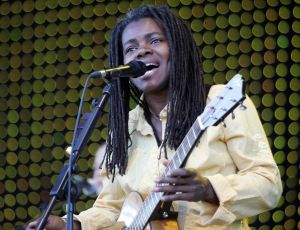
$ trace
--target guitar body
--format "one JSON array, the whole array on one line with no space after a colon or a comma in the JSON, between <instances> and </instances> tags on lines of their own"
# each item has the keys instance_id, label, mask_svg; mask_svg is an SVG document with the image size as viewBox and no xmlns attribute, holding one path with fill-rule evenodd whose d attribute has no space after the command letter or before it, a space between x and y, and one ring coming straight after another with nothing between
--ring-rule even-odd
<instances>
[{"instance_id":1,"label":"guitar body","mask_svg":"<svg viewBox=\"0 0 300 230\"><path fill-rule=\"evenodd\" d=\"M143 203L143 199L141 195L137 192L131 192L126 198L124 202L121 210L120 215L116 223L112 226L104 228L101 229L105 230L120 230L129 226L133 221L141 207ZM147 230L177 230L178 226L176 220L171 220L167 219L165 220L159 220L151 221L150 224L146 225L144 229Z\"/></svg>"}]
</instances>

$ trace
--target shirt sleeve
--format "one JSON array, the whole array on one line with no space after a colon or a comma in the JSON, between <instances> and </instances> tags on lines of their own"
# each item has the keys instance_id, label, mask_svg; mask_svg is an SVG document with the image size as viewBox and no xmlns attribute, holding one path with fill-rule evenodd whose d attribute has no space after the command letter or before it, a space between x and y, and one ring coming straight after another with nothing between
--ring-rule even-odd
<instances>
[{"instance_id":1,"label":"shirt sleeve","mask_svg":"<svg viewBox=\"0 0 300 230\"><path fill-rule=\"evenodd\" d=\"M101 192L94 203L93 207L82 212L78 215L74 215L74 219L80 222L82 230L92 230L101 228L111 226L115 224L119 216L122 205L125 197L125 195L116 177L113 183L110 178L103 176L103 188Z\"/></svg>"},{"instance_id":2,"label":"shirt sleeve","mask_svg":"<svg viewBox=\"0 0 300 230\"><path fill-rule=\"evenodd\" d=\"M244 111L237 107L234 111L235 118L233 120L230 115L225 120L226 127L222 127L224 140L227 146L227 150L237 168L237 173L229 175L216 174L207 177L212 185L219 200L219 207L208 203L203 203L206 207L207 213L201 213L201 221L205 225L230 223L248 216L253 216L275 207L282 193L282 187L280 174L277 166L275 162L262 126L256 110L251 100L247 97L243 104L248 108Z\"/></svg>"}]
</instances>

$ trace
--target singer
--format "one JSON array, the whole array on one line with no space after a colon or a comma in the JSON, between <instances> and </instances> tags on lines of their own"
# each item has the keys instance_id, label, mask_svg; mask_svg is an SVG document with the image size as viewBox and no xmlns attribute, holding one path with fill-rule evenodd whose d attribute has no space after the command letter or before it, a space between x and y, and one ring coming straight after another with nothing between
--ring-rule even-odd
<instances>
[{"instance_id":1,"label":"singer","mask_svg":"<svg viewBox=\"0 0 300 230\"><path fill-rule=\"evenodd\" d=\"M154 229L179 229L183 230L220 229L248 229L247 217L256 215L267 210L274 208L282 193L281 180L278 168L274 160L265 134L254 106L248 96L244 102L246 110L235 108L233 116L228 116L223 123L213 127L208 127L192 149L183 166L163 174L166 167L171 160L176 150L197 118L203 111L207 103L214 99L224 87L221 85L213 86L206 92L201 66L199 51L186 24L166 7L143 6L128 13L126 17L117 24L111 34L109 57L110 66L115 68L135 60L157 67L136 78L119 78L112 81L112 93L110 103L107 146L102 173L103 179L103 189L93 207L74 216L74 225L76 229L92 230L101 229L120 229L125 225L130 229L144 229L144 224L150 222ZM65 223L62 217L50 216L46 229L65 229ZM137 191L143 198L159 196L162 203L156 206L149 202L137 208L139 196L132 191ZM129 112L129 100L131 96L138 104L136 108ZM148 220L144 215L149 209L154 212ZM37 222L32 222L27 229L33 229ZM134 214L132 219L125 214L127 208L127 214ZM134 210L139 214L136 219Z\"/></svg>"}]
</instances>

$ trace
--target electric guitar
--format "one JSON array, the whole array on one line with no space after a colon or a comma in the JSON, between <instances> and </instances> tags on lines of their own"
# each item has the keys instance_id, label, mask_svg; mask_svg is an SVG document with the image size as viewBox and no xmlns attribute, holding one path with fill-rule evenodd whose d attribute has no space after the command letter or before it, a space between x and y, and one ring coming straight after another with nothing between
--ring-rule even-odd
<instances>
[{"instance_id":1,"label":"electric guitar","mask_svg":"<svg viewBox=\"0 0 300 230\"><path fill-rule=\"evenodd\" d=\"M195 144L207 127L219 124L230 113L240 104L242 109L245 109L241 102L245 99L244 88L244 82L242 76L237 73L226 85L219 95L210 102L205 108L202 114L198 117L177 149L174 156L167 166L162 176L166 176L169 172L181 167L188 157ZM123 204L119 218L116 224L110 227L101 228L104 230L118 230L122 229L127 230L141 230L145 229L162 230L173 230L178 229L177 222L168 219L168 213L162 213L162 217L166 220L151 221L152 217L162 204L160 200L163 195L163 192L150 192L144 202L140 194L137 192L131 192L126 198Z\"/></svg>"}]
</instances>

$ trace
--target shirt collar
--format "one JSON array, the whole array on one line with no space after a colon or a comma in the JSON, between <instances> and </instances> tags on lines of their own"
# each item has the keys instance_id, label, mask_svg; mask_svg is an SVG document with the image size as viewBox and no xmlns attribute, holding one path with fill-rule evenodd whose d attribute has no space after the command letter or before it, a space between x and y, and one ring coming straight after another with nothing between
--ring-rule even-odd
<instances>
[{"instance_id":1,"label":"shirt collar","mask_svg":"<svg viewBox=\"0 0 300 230\"><path fill-rule=\"evenodd\" d=\"M131 133L135 130L141 132L141 134L146 135L153 135L153 131L152 128L148 122L146 121L144 113L144 109L139 105L137 105L134 109L130 111L129 120L129 124L128 122L129 128L129 133ZM164 126L167 118L167 113L168 105L166 105L159 115L160 115L160 119L162 120Z\"/></svg>"}]
</instances>

